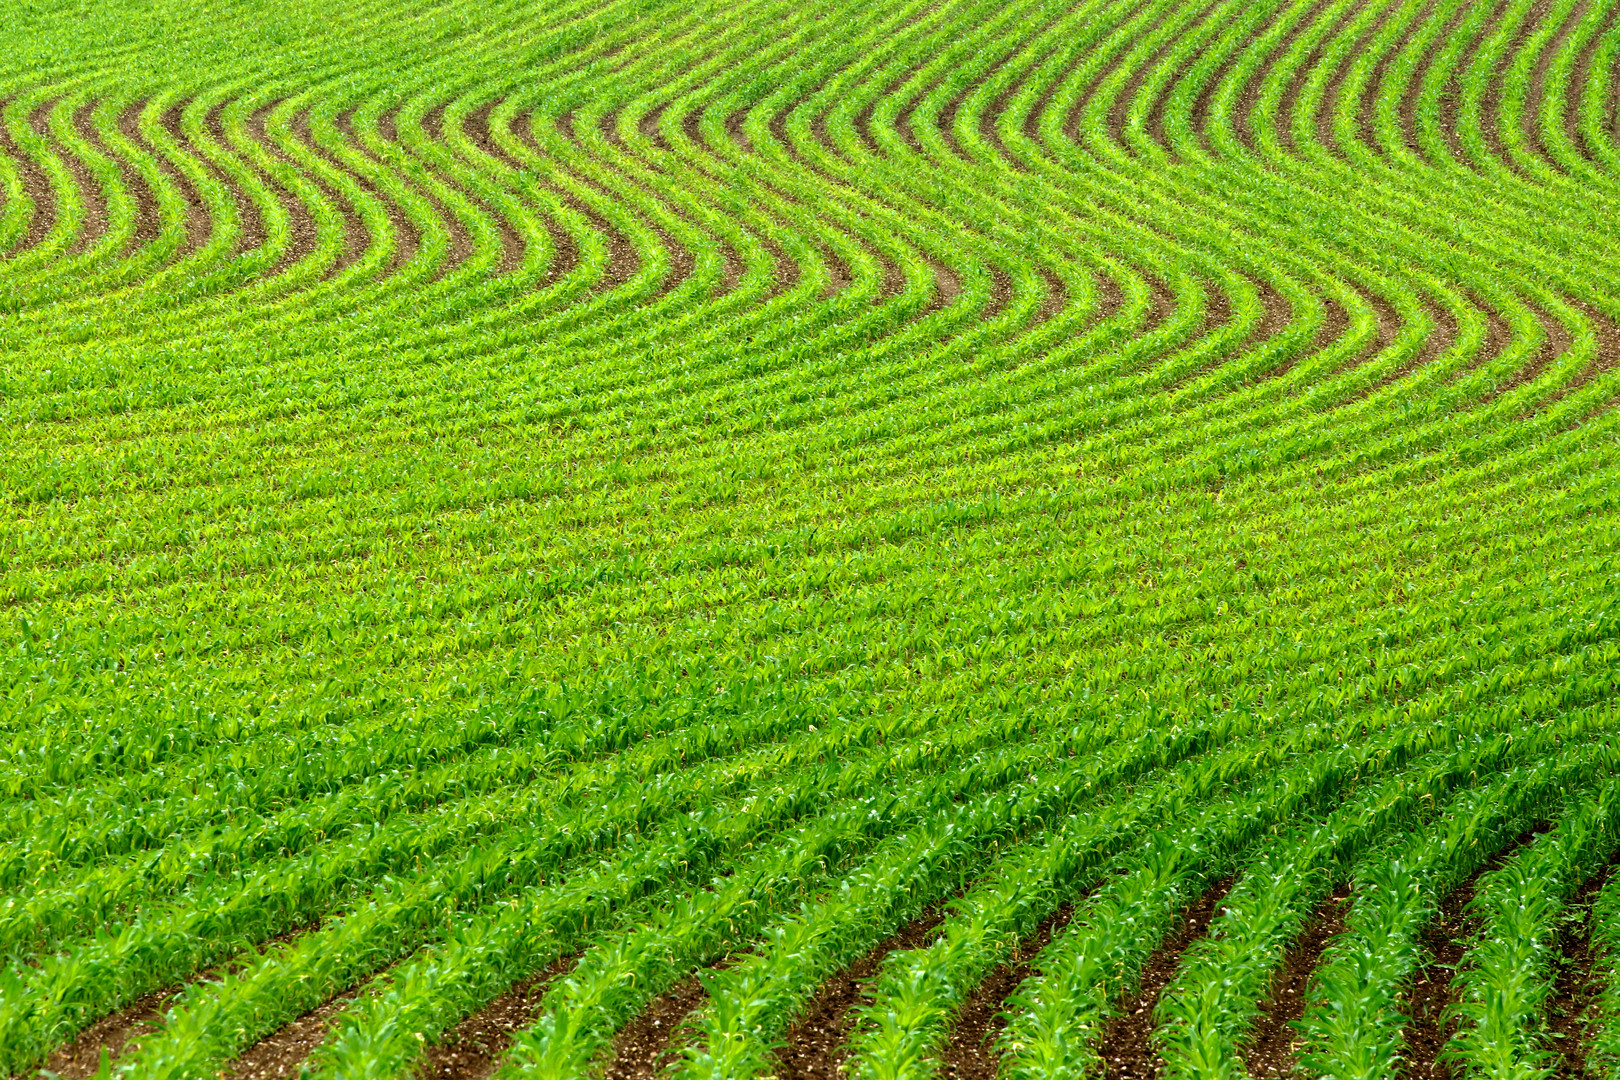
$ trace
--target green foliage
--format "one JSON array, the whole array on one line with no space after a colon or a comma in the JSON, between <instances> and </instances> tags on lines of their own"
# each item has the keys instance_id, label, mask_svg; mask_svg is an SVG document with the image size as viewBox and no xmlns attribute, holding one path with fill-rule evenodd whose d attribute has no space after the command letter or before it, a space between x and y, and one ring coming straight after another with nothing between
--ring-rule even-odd
<instances>
[{"instance_id":1,"label":"green foliage","mask_svg":"<svg viewBox=\"0 0 1620 1080\"><path fill-rule=\"evenodd\" d=\"M1232 879L1208 933L1185 947L1158 1002L1153 1044L1171 1078L1242 1077L1279 960L1335 886L1352 887L1349 921L1310 976L1298 1060L1307 1076L1397 1076L1424 931L1449 892L1478 872L1447 1062L1458 1076L1547 1076L1556 931L1616 847L1620 645L1620 316L1617 0L1146 0L606 2L23 0L0 7L0 811L0 1069L22 1077L100 1019L168 989L163 1025L101 1061L101 1076L211 1079L278 1027L332 1001L307 1077L410 1076L460 1022L551 965L565 968L495 1065L501 1080L600 1074L624 1024L690 976L703 988L664 1071L687 1080L764 1076L821 985L929 912L944 916L927 945L887 953L849 1014L848 1075L876 1080L936 1076L963 1007L1003 964L1028 963L994 1047L1007 1077L1093 1077L1109 1021L1190 903ZM1619 899L1611 882L1593 906L1595 1070L1620 1064ZM1074 918L1036 955L1024 946L1066 904ZM1537 822L1556 827L1491 862Z\"/></svg>"}]
</instances>

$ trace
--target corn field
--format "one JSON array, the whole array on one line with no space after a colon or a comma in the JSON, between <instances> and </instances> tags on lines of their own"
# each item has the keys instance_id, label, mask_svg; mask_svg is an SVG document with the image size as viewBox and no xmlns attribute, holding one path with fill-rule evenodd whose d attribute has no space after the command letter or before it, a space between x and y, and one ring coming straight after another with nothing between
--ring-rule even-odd
<instances>
[{"instance_id":1,"label":"corn field","mask_svg":"<svg viewBox=\"0 0 1620 1080\"><path fill-rule=\"evenodd\" d=\"M0 1076L142 1080L1039 1080L1564 1080L1620 1077L1620 527L1620 0L550 0L14 0L0 16Z\"/></svg>"}]
</instances>

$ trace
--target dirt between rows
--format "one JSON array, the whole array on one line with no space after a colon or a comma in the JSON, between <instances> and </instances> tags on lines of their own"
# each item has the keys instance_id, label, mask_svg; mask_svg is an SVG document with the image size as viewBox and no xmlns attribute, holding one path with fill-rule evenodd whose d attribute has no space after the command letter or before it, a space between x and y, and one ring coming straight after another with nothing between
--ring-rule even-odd
<instances>
[{"instance_id":1,"label":"dirt between rows","mask_svg":"<svg viewBox=\"0 0 1620 1080\"><path fill-rule=\"evenodd\" d=\"M1314 909L1300 936L1286 951L1281 965L1274 976L1270 992L1261 1007L1261 1017L1255 1026L1246 1060L1249 1075L1257 1080L1290 1076L1294 1072L1299 1044L1291 1025L1303 1016L1306 1003L1306 991L1326 949L1344 931L1352 900L1350 884L1346 883L1338 887Z\"/></svg>"},{"instance_id":2,"label":"dirt between rows","mask_svg":"<svg viewBox=\"0 0 1620 1080\"><path fill-rule=\"evenodd\" d=\"M790 1027L785 1044L776 1053L776 1080L843 1080L842 1064L848 1053L848 1043L855 1018L852 1010L866 999L864 984L876 974L887 956L897 950L924 948L932 943L946 912L935 906L891 936L875 945L868 953L822 983L797 1022Z\"/></svg>"},{"instance_id":3,"label":"dirt between rows","mask_svg":"<svg viewBox=\"0 0 1620 1080\"><path fill-rule=\"evenodd\" d=\"M1177 973L1182 955L1186 949L1206 935L1235 879L1229 876L1215 883L1183 913L1179 928L1150 957L1141 974L1137 990L1121 1000L1119 1013L1106 1024L1099 1049L1106 1080L1156 1080L1162 1070L1163 1062L1154 1046L1155 1012L1161 994Z\"/></svg>"},{"instance_id":4,"label":"dirt between rows","mask_svg":"<svg viewBox=\"0 0 1620 1080\"><path fill-rule=\"evenodd\" d=\"M1002 1014L1008 999L1023 981L1033 973L1033 960L1071 920L1075 911L1073 903L1065 903L1039 924L1035 930L1018 944L1011 958L997 967L965 1002L954 1024L949 1041L941 1053L941 1075L949 1080L994 1080L999 1070L1000 1058L994 1042L1006 1026L1006 1019Z\"/></svg>"},{"instance_id":5,"label":"dirt between rows","mask_svg":"<svg viewBox=\"0 0 1620 1080\"><path fill-rule=\"evenodd\" d=\"M520 982L459 1024L440 1040L428 1046L422 1062L416 1070L417 1080L486 1080L517 1033L531 1026L534 1015L546 991L554 980L572 970L578 959L577 953L558 958L537 974Z\"/></svg>"},{"instance_id":6,"label":"dirt between rows","mask_svg":"<svg viewBox=\"0 0 1620 1080\"><path fill-rule=\"evenodd\" d=\"M1545 821L1519 835L1446 896L1434 921L1423 931L1422 943L1430 959L1414 973L1404 1010L1409 1020L1405 1033L1406 1048L1399 1075L1402 1080L1452 1080L1452 1072L1441 1056L1455 1029L1448 1011L1457 1003L1457 993L1451 982L1465 955L1467 943L1479 929L1480 921L1466 912L1481 876L1498 868L1536 836L1551 829Z\"/></svg>"}]
</instances>

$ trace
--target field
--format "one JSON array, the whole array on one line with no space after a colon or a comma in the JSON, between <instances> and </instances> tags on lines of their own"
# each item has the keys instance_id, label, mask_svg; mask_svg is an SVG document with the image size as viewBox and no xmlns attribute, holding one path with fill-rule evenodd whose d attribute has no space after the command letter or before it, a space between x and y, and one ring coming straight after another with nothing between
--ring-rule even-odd
<instances>
[{"instance_id":1,"label":"field","mask_svg":"<svg viewBox=\"0 0 1620 1080\"><path fill-rule=\"evenodd\" d=\"M1564 1078L1620 1074L1620 493L1620 0L693 0L191 0L18 0L0 12L0 1075L202 1080L824 1079Z\"/></svg>"}]
</instances>

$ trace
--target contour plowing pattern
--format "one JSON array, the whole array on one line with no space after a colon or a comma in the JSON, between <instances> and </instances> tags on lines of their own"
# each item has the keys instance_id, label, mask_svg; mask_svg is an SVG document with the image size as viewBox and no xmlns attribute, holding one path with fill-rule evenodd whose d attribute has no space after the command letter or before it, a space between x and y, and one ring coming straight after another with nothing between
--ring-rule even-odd
<instances>
[{"instance_id":1,"label":"contour plowing pattern","mask_svg":"<svg viewBox=\"0 0 1620 1080\"><path fill-rule=\"evenodd\" d=\"M475 2L39 1L0 10L0 868L0 1072L193 1080L573 1078L1515 1078L1615 1076L1620 1068L1620 563L1620 0L906 0Z\"/></svg>"}]
</instances>

